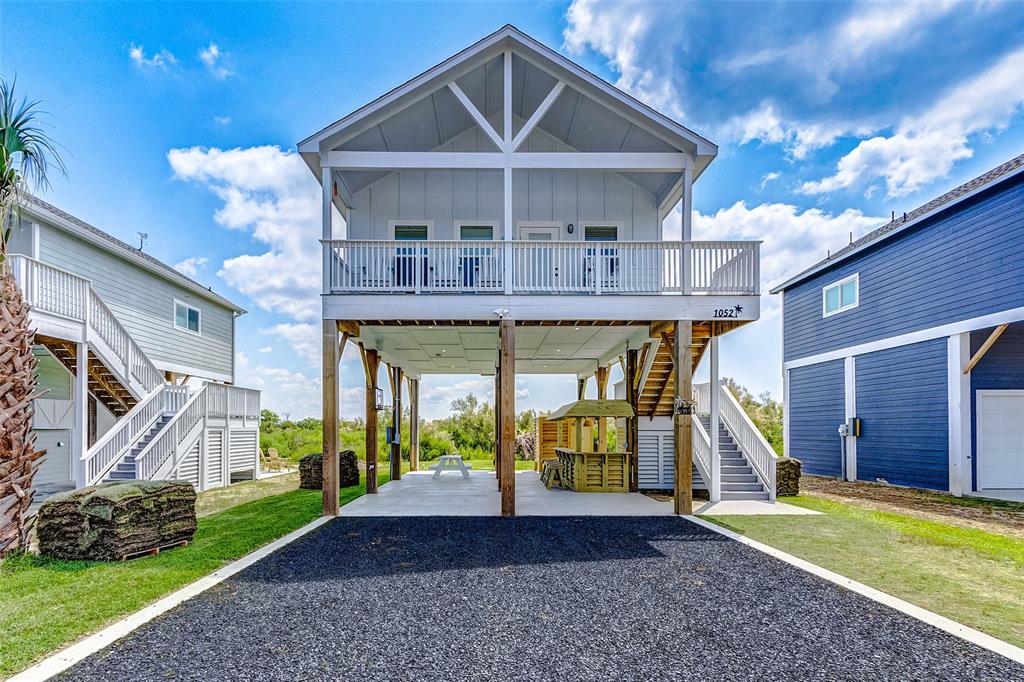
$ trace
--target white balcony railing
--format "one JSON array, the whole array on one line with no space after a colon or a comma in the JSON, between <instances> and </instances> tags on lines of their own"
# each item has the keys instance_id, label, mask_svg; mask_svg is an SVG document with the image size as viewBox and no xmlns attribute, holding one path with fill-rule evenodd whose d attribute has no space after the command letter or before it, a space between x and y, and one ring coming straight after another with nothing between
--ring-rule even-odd
<instances>
[{"instance_id":1,"label":"white balcony railing","mask_svg":"<svg viewBox=\"0 0 1024 682\"><path fill-rule=\"evenodd\" d=\"M326 293L501 293L524 294L718 294L755 295L759 293L759 242L658 242L430 241L335 240L324 242L324 249L329 249L331 266Z\"/></svg>"},{"instance_id":2,"label":"white balcony railing","mask_svg":"<svg viewBox=\"0 0 1024 682\"><path fill-rule=\"evenodd\" d=\"M141 398L162 384L164 380L160 372L94 290L91 281L46 263L21 255L11 255L9 259L16 279L27 301L33 309L84 324L89 343L101 342L108 354L104 359L109 368Z\"/></svg>"}]
</instances>

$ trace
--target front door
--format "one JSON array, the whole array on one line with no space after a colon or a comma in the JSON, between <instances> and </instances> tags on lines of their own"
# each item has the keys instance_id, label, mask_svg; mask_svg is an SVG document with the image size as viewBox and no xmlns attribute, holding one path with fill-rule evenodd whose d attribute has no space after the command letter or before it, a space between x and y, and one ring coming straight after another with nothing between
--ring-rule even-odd
<instances>
[{"instance_id":1,"label":"front door","mask_svg":"<svg viewBox=\"0 0 1024 682\"><path fill-rule=\"evenodd\" d=\"M559 289L559 275L553 249L540 244L527 244L520 245L520 255L518 259L518 278L519 286L529 292L551 292ZM560 227L554 226L540 226L518 225L518 240L526 242L553 242L559 240Z\"/></svg>"},{"instance_id":2,"label":"front door","mask_svg":"<svg viewBox=\"0 0 1024 682\"><path fill-rule=\"evenodd\" d=\"M426 250L422 248L412 247L397 247L395 255L395 283L398 287L412 289L416 286L416 271L420 270L420 284L425 285L427 277ZM394 241L426 241L429 236L429 226L421 224L400 224L394 226Z\"/></svg>"}]
</instances>

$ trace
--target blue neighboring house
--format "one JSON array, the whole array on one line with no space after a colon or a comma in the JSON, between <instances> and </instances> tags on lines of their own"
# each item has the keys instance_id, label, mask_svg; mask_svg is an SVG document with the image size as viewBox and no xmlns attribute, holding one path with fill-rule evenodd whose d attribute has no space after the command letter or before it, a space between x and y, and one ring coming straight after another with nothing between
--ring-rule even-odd
<instances>
[{"instance_id":1,"label":"blue neighboring house","mask_svg":"<svg viewBox=\"0 0 1024 682\"><path fill-rule=\"evenodd\" d=\"M783 356L786 453L801 460L809 473L986 496L1024 499L1024 154L890 222L771 290L783 296ZM838 428L852 418L859 419L860 435L841 436Z\"/></svg>"}]
</instances>

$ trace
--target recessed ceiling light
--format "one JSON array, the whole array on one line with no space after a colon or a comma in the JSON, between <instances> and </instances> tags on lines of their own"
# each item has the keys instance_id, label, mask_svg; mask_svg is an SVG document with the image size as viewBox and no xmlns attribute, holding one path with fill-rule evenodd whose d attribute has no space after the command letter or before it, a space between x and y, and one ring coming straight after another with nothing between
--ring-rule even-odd
<instances>
[{"instance_id":1,"label":"recessed ceiling light","mask_svg":"<svg viewBox=\"0 0 1024 682\"><path fill-rule=\"evenodd\" d=\"M555 349L557 350L555 351L560 353L561 351L561 349Z\"/></svg>"},{"instance_id":2,"label":"recessed ceiling light","mask_svg":"<svg viewBox=\"0 0 1024 682\"><path fill-rule=\"evenodd\" d=\"M574 331L580 331L580 327L574 327Z\"/></svg>"},{"instance_id":3,"label":"recessed ceiling light","mask_svg":"<svg viewBox=\"0 0 1024 682\"><path fill-rule=\"evenodd\" d=\"M442 349L441 353L442 351L442 353L446 353L446 349Z\"/></svg>"}]
</instances>

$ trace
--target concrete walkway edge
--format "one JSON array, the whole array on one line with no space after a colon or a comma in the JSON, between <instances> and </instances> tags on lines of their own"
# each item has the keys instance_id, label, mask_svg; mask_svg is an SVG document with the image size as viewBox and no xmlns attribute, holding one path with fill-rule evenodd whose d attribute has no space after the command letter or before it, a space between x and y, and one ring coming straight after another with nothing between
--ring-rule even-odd
<instances>
[{"instance_id":1,"label":"concrete walkway edge","mask_svg":"<svg viewBox=\"0 0 1024 682\"><path fill-rule=\"evenodd\" d=\"M148 622L236 574L303 536L336 518L332 516L323 516L233 562L160 599L156 602L78 641L9 678L6 682L40 682L62 672L127 635Z\"/></svg>"},{"instance_id":2,"label":"concrete walkway edge","mask_svg":"<svg viewBox=\"0 0 1024 682\"><path fill-rule=\"evenodd\" d=\"M925 609L807 561L737 533L695 516L681 516L686 520L713 531L792 565L814 575L894 609L954 636L1010 659L1018 663L1024 664L1024 649Z\"/></svg>"}]
</instances>

